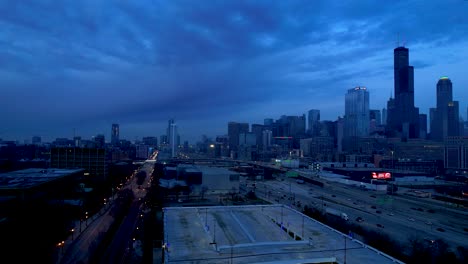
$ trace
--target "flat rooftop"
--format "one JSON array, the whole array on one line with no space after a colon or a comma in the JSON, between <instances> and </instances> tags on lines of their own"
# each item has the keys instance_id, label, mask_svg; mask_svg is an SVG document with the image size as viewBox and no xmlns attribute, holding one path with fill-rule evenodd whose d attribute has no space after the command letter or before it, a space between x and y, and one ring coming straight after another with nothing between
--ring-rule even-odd
<instances>
[{"instance_id":1,"label":"flat rooftop","mask_svg":"<svg viewBox=\"0 0 468 264\"><path fill-rule=\"evenodd\" d=\"M31 168L32 169L27 169L15 171L4 173L0 173L0 189L7 190L7 189L14 190L18 190L32 188L50 182L84 171L84 169L57 169L53 168L49 169Z\"/></svg>"},{"instance_id":2,"label":"flat rooftop","mask_svg":"<svg viewBox=\"0 0 468 264\"><path fill-rule=\"evenodd\" d=\"M363 243L333 229L286 206L280 205L254 205L252 206L196 207L168 207L163 209L164 215L164 230L165 260L169 263L230 263L231 258L235 263L331 263L403 263Z\"/></svg>"}]
</instances>

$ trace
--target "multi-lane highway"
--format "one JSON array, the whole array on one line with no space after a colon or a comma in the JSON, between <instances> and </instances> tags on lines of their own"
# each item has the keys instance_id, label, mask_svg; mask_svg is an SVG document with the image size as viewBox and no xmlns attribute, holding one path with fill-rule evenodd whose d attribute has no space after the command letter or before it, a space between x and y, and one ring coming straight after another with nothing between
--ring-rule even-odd
<instances>
[{"instance_id":1,"label":"multi-lane highway","mask_svg":"<svg viewBox=\"0 0 468 264\"><path fill-rule=\"evenodd\" d=\"M310 184L299 184L294 179L285 178L278 180L255 182L256 195L273 203L283 203L297 207L299 201L301 207L305 205L323 210L327 207L338 209L348 214L350 220L359 225L386 233L395 240L406 243L409 238L436 239L442 238L453 248L460 246L468 247L467 233L468 227L468 212L451 208L442 203L425 198L419 198L402 195L391 196L381 192L363 190L357 187L336 183L327 183L324 188ZM248 188L252 188L253 181L246 181ZM359 217L365 221L355 221Z\"/></svg>"}]
</instances>

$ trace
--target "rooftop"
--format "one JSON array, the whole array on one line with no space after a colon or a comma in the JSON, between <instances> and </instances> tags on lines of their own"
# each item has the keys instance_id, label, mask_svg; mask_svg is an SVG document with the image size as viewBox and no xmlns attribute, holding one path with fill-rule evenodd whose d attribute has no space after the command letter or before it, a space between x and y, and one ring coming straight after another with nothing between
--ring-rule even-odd
<instances>
[{"instance_id":1,"label":"rooftop","mask_svg":"<svg viewBox=\"0 0 468 264\"><path fill-rule=\"evenodd\" d=\"M256 205L252 206L198 207L190 207L164 208L164 237L166 252L165 256L167 263L225 263L233 259L237 263L320 263L324 261L343 263L402 263L397 260L363 243L335 230L288 207L281 205Z\"/></svg>"},{"instance_id":2,"label":"rooftop","mask_svg":"<svg viewBox=\"0 0 468 264\"><path fill-rule=\"evenodd\" d=\"M57 180L71 175L85 170L81 169L50 169L30 168L32 169L27 169L9 172L0 174L0 189L26 189L36 187L45 183Z\"/></svg>"}]
</instances>

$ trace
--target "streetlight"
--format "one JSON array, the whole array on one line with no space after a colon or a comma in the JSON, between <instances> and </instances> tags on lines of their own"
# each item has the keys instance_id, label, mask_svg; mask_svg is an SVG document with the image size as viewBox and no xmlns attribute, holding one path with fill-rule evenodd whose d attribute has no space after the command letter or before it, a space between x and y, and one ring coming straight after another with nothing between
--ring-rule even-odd
<instances>
[{"instance_id":1,"label":"streetlight","mask_svg":"<svg viewBox=\"0 0 468 264\"><path fill-rule=\"evenodd\" d=\"M70 230L72 234L72 240L74 240L74 233L75 229L73 228Z\"/></svg>"},{"instance_id":2,"label":"streetlight","mask_svg":"<svg viewBox=\"0 0 468 264\"><path fill-rule=\"evenodd\" d=\"M63 254L63 249L65 242L66 241L62 241L57 244L57 245L60 249L62 256Z\"/></svg>"}]
</instances>

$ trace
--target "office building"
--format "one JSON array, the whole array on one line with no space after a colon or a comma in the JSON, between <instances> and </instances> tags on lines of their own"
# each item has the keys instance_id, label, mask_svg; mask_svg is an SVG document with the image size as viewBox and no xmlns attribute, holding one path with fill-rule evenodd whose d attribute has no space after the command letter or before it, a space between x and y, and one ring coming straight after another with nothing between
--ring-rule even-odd
<instances>
[{"instance_id":1,"label":"office building","mask_svg":"<svg viewBox=\"0 0 468 264\"><path fill-rule=\"evenodd\" d=\"M428 138L427 137L427 115L425 114L419 114L419 130L420 128L419 138L424 139Z\"/></svg>"},{"instance_id":2,"label":"office building","mask_svg":"<svg viewBox=\"0 0 468 264\"><path fill-rule=\"evenodd\" d=\"M444 167L447 169L457 169L464 170L468 169L468 138L464 137L445 137L444 160Z\"/></svg>"},{"instance_id":3,"label":"office building","mask_svg":"<svg viewBox=\"0 0 468 264\"><path fill-rule=\"evenodd\" d=\"M177 126L174 121L174 119L170 119L168 122L167 133L166 133L169 146L171 150L171 154L173 158L174 157L176 156L176 151L178 147L180 139L180 138L178 134Z\"/></svg>"},{"instance_id":4,"label":"office building","mask_svg":"<svg viewBox=\"0 0 468 264\"><path fill-rule=\"evenodd\" d=\"M262 131L262 146L264 151L266 151L272 144L272 131L270 130L266 130Z\"/></svg>"},{"instance_id":5,"label":"office building","mask_svg":"<svg viewBox=\"0 0 468 264\"><path fill-rule=\"evenodd\" d=\"M265 126L260 124L252 124L251 129L252 133L255 134L256 138L256 142L257 146L261 147L263 142L262 143L262 138L263 134L262 133L265 128Z\"/></svg>"},{"instance_id":6,"label":"office building","mask_svg":"<svg viewBox=\"0 0 468 264\"><path fill-rule=\"evenodd\" d=\"M111 133L111 144L115 146L118 145L120 140L119 135L120 133L119 128L119 124L112 124Z\"/></svg>"},{"instance_id":7,"label":"office building","mask_svg":"<svg viewBox=\"0 0 468 264\"><path fill-rule=\"evenodd\" d=\"M386 125L387 123L387 110L388 109L384 108L382 110L382 125Z\"/></svg>"},{"instance_id":8,"label":"office building","mask_svg":"<svg viewBox=\"0 0 468 264\"><path fill-rule=\"evenodd\" d=\"M95 142L97 148L104 148L105 144L105 136L103 134L99 134L93 137L93 141Z\"/></svg>"},{"instance_id":9,"label":"office building","mask_svg":"<svg viewBox=\"0 0 468 264\"><path fill-rule=\"evenodd\" d=\"M52 147L51 150L51 168L66 168L68 169L81 168L85 169L88 174L89 172L90 179L98 181L104 181L107 177L107 166L105 160L106 154L106 150L103 148L90 148L68 147Z\"/></svg>"},{"instance_id":10,"label":"office building","mask_svg":"<svg viewBox=\"0 0 468 264\"><path fill-rule=\"evenodd\" d=\"M452 81L449 78L444 76L439 79L437 85L436 93L437 101L437 106L433 112L434 117L431 121L431 139L438 141L443 141L446 137L453 136L458 136L460 132L459 123L459 106L458 101L453 101Z\"/></svg>"},{"instance_id":11,"label":"office building","mask_svg":"<svg viewBox=\"0 0 468 264\"><path fill-rule=\"evenodd\" d=\"M239 135L242 133L248 133L249 131L249 125L250 124L246 123L229 122L228 125L229 146L229 147L231 151L236 151L238 146L239 146Z\"/></svg>"},{"instance_id":12,"label":"office building","mask_svg":"<svg viewBox=\"0 0 468 264\"><path fill-rule=\"evenodd\" d=\"M394 94L395 98L389 100L387 109L387 125L388 129L393 136L398 136L402 138L417 138L419 135L419 109L414 106L414 67L409 65L409 50L404 47L399 47L394 50ZM389 101L394 99L393 103Z\"/></svg>"},{"instance_id":13,"label":"office building","mask_svg":"<svg viewBox=\"0 0 468 264\"><path fill-rule=\"evenodd\" d=\"M313 137L316 136L318 136L320 133L320 110L315 109L311 109L308 113L308 134Z\"/></svg>"},{"instance_id":14,"label":"office building","mask_svg":"<svg viewBox=\"0 0 468 264\"><path fill-rule=\"evenodd\" d=\"M144 137L142 138L142 142L147 145L154 148L157 148L158 144L158 142L157 137L150 136L148 137Z\"/></svg>"},{"instance_id":15,"label":"office building","mask_svg":"<svg viewBox=\"0 0 468 264\"><path fill-rule=\"evenodd\" d=\"M345 97L345 125L344 136L345 138L356 137L364 137L369 135L369 119L370 121L369 113L369 93L366 87L355 87L354 89L349 89Z\"/></svg>"}]
</instances>

